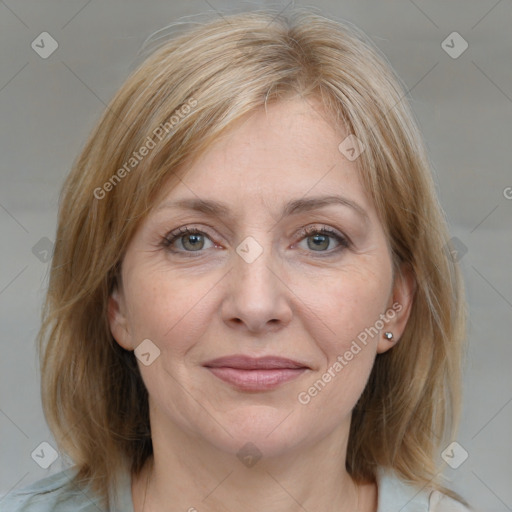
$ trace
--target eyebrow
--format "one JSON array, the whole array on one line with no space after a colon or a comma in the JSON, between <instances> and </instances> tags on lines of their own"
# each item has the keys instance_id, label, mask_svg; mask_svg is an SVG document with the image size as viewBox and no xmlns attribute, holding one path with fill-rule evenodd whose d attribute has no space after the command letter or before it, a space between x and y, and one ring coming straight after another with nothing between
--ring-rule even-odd
<instances>
[{"instance_id":1,"label":"eyebrow","mask_svg":"<svg viewBox=\"0 0 512 512\"><path fill-rule=\"evenodd\" d=\"M342 196L333 195L323 196L305 198L301 198L289 201L282 210L280 220L287 216L317 209L332 205L341 205L350 208L358 214L365 222L369 222L369 216L362 206L355 202ZM193 210L221 218L228 218L232 216L231 209L224 203L213 200L209 200L193 198L167 202L158 207L157 210L172 208Z\"/></svg>"}]
</instances>

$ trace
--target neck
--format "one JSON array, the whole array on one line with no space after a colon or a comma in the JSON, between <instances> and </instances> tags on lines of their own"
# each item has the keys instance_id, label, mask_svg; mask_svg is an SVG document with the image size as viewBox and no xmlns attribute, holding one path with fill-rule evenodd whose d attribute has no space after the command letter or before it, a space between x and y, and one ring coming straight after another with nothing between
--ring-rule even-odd
<instances>
[{"instance_id":1,"label":"neck","mask_svg":"<svg viewBox=\"0 0 512 512\"><path fill-rule=\"evenodd\" d=\"M132 481L132 492L135 512L158 512L166 510L177 510L207 512L226 510L243 510L249 512L297 512L307 510L320 510L342 512L374 512L377 508L377 490L375 484L356 485L344 467L349 424L339 431L314 443L298 447L279 456L269 457L264 456L252 465L248 460L246 465L235 456L217 448L199 438L191 436L176 428L171 434L152 430L154 456L149 459L142 472Z\"/></svg>"}]
</instances>

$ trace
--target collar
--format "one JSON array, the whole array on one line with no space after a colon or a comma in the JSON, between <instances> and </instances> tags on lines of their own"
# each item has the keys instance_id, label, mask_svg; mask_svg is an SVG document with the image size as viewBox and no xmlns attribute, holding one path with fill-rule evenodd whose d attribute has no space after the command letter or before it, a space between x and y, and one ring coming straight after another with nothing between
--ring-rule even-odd
<instances>
[{"instance_id":1,"label":"collar","mask_svg":"<svg viewBox=\"0 0 512 512\"><path fill-rule=\"evenodd\" d=\"M389 468L379 467L376 473L378 489L378 505L377 512L388 512L391 510L398 512L425 512L429 510L429 502L430 490L425 487L421 488L400 479L395 471Z\"/></svg>"}]
</instances>

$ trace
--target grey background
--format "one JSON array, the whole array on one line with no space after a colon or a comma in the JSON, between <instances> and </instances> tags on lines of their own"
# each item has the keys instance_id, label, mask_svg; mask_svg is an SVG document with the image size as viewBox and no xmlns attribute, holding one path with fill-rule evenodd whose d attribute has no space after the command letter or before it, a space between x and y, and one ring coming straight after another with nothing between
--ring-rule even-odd
<instances>
[{"instance_id":1,"label":"grey background","mask_svg":"<svg viewBox=\"0 0 512 512\"><path fill-rule=\"evenodd\" d=\"M512 250L512 188L511 153L512 89L512 0L454 0L450 2L411 0L377 1L326 0L295 4L319 8L324 15L352 21L372 38L405 83L433 162L440 199L449 220L451 232L468 250L460 259L465 278L470 311L469 329L470 347L465 375L464 415L457 441L470 455L462 465L445 473L452 486L479 510L498 511L512 510L512 379L509 367L512 356L512 276L509 268ZM41 469L30 456L43 440L56 447L44 419L40 403L39 372L34 340L39 326L40 310L49 267L44 251L54 239L58 194L64 178L103 109L129 73L145 38L182 16L273 6L285 9L287 2L244 2L191 0L185 3L108 0L34 1L0 0L0 94L1 144L0 231L2 248L0 262L1 387L0 404L0 496L63 469L70 461L61 455L48 469ZM49 32L60 46L51 56L44 60L30 46L42 31ZM470 44L467 50L455 60L446 53L440 44L455 30Z\"/></svg>"}]
</instances>

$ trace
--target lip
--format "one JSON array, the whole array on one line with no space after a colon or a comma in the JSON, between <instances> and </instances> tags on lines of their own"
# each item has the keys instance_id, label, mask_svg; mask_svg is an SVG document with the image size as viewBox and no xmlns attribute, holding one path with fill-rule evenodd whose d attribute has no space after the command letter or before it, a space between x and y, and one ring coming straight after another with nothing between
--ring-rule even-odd
<instances>
[{"instance_id":1,"label":"lip","mask_svg":"<svg viewBox=\"0 0 512 512\"><path fill-rule=\"evenodd\" d=\"M248 391L263 391L273 389L284 383L294 379L303 374L306 370L310 369L306 364L293 360L276 356L269 356L257 358L241 355L232 355L234 356L222 357L209 361L203 364L214 375L220 379L240 389Z\"/></svg>"},{"instance_id":2,"label":"lip","mask_svg":"<svg viewBox=\"0 0 512 512\"><path fill-rule=\"evenodd\" d=\"M309 368L307 364L286 358L276 356L254 357L243 355L232 355L211 360L203 364L203 366L215 368L224 367L246 370L260 370L283 369Z\"/></svg>"}]
</instances>

